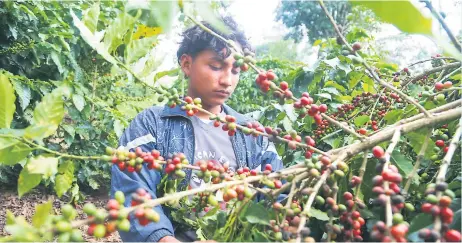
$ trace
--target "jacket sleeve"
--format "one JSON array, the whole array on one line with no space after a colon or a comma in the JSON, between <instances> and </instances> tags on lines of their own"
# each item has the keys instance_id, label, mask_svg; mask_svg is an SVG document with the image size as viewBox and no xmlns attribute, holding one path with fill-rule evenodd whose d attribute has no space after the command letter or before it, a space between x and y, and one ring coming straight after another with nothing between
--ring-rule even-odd
<instances>
[{"instance_id":1,"label":"jacket sleeve","mask_svg":"<svg viewBox=\"0 0 462 243\"><path fill-rule=\"evenodd\" d=\"M148 169L145 163L143 169L139 172L132 173L120 170L117 165L113 165L111 179L111 198L113 198L116 191L122 191L126 197L125 206L128 207L131 205L131 194L135 192L138 188L143 188L151 195L153 199L157 198L156 194L157 186L160 182L161 178L161 174L157 171ZM119 149L129 150L132 151L137 147L141 147L144 152L157 148L156 139L156 122L152 111L146 110L141 113L132 121L119 140ZM165 214L161 206L153 208L160 214L160 221L156 223L152 222L145 226L141 226L138 221L134 217L130 217L131 228L128 232L119 231L121 237L123 241L134 242L157 242L165 236L173 236L174 232L172 224L168 217Z\"/></svg>"}]
</instances>

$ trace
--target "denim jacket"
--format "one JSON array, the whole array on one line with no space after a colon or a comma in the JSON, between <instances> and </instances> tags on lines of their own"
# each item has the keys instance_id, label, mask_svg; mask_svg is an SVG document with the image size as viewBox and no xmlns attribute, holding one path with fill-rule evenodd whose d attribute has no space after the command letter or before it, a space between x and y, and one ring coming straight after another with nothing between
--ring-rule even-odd
<instances>
[{"instance_id":1,"label":"denim jacket","mask_svg":"<svg viewBox=\"0 0 462 243\"><path fill-rule=\"evenodd\" d=\"M124 132L119 141L119 149L134 151L134 148L139 147L144 151L159 150L161 155L166 158L173 154L181 152L185 154L188 160L193 164L195 142L194 135L194 130L190 119L178 105L174 108L155 106L143 111L137 115ZM237 163L241 168L246 166L252 169L268 164L272 165L273 170L279 170L284 167L273 146L269 146L268 138L261 136L256 137L246 136L239 129L231 139ZM156 191L162 175L157 170L149 170L144 163L144 168L139 172L132 173L124 171L120 171L117 165L113 165L111 183L111 199L116 191L122 191L126 196L125 206L130 207L131 194L139 188L143 188L149 192L153 198L157 198ZM160 221L142 226L132 216L130 220L131 226L129 232L119 232L123 241L136 242L157 242L165 236L175 236L172 224L160 205L154 208L160 215ZM238 124L244 125L251 120L243 115L238 113L227 105L223 105L224 112L235 117ZM186 175L185 183L189 182L191 171L185 169Z\"/></svg>"}]
</instances>

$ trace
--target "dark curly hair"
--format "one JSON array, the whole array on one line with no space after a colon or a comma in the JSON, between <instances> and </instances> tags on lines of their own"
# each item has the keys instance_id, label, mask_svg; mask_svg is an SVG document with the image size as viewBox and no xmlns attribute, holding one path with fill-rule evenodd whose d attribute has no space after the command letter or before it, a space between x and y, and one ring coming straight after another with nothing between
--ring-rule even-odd
<instances>
[{"instance_id":1,"label":"dark curly hair","mask_svg":"<svg viewBox=\"0 0 462 243\"><path fill-rule=\"evenodd\" d=\"M222 41L216 37L205 31L199 26L196 25L184 31L182 35L183 39L177 52L177 59L180 63L180 59L183 54L187 54L194 58L196 57L196 55L205 50L212 50L219 53L226 47L226 51L223 55L223 59L227 57L232 53L228 46ZM252 51L252 48L245 35L242 30L239 29L237 24L231 16L221 17L221 18L224 23L230 30L230 34L226 35L214 28L207 22L202 22L205 26L227 39L232 40L240 45L243 50L247 49L248 51Z\"/></svg>"}]
</instances>

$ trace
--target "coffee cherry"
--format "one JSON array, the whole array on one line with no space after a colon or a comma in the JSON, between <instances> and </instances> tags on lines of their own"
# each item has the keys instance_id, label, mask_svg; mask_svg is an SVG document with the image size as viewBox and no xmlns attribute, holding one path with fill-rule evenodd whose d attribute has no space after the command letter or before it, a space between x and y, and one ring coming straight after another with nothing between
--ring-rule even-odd
<instances>
[{"instance_id":1,"label":"coffee cherry","mask_svg":"<svg viewBox=\"0 0 462 243\"><path fill-rule=\"evenodd\" d=\"M366 135L367 134L367 130L364 128L362 128L358 130L358 133L362 135Z\"/></svg>"},{"instance_id":2,"label":"coffee cherry","mask_svg":"<svg viewBox=\"0 0 462 243\"><path fill-rule=\"evenodd\" d=\"M435 143L436 146L440 147L444 147L445 144L443 140L437 140Z\"/></svg>"},{"instance_id":3,"label":"coffee cherry","mask_svg":"<svg viewBox=\"0 0 462 243\"><path fill-rule=\"evenodd\" d=\"M452 85L453 85L451 81L446 81L443 85L444 89L448 89L452 87Z\"/></svg>"},{"instance_id":4,"label":"coffee cherry","mask_svg":"<svg viewBox=\"0 0 462 243\"><path fill-rule=\"evenodd\" d=\"M352 47L354 51L357 51L361 49L361 44L357 42L353 44Z\"/></svg>"},{"instance_id":5,"label":"coffee cherry","mask_svg":"<svg viewBox=\"0 0 462 243\"><path fill-rule=\"evenodd\" d=\"M461 240L461 233L459 231L451 229L446 232L444 236L446 241L451 242L460 242Z\"/></svg>"},{"instance_id":6,"label":"coffee cherry","mask_svg":"<svg viewBox=\"0 0 462 243\"><path fill-rule=\"evenodd\" d=\"M100 224L99 224L94 228L93 235L94 237L99 238L103 238L106 234L106 227L104 225Z\"/></svg>"},{"instance_id":7,"label":"coffee cherry","mask_svg":"<svg viewBox=\"0 0 462 243\"><path fill-rule=\"evenodd\" d=\"M70 223L66 221L59 221L56 225L56 229L57 231L62 233L64 232L68 232L72 230L72 227Z\"/></svg>"},{"instance_id":8,"label":"coffee cherry","mask_svg":"<svg viewBox=\"0 0 462 243\"><path fill-rule=\"evenodd\" d=\"M288 83L284 81L282 82L281 82L279 86L280 86L280 88L284 91L288 89Z\"/></svg>"},{"instance_id":9,"label":"coffee cherry","mask_svg":"<svg viewBox=\"0 0 462 243\"><path fill-rule=\"evenodd\" d=\"M438 91L440 91L444 89L444 87L443 83L439 82L437 83L435 83L434 88Z\"/></svg>"},{"instance_id":10,"label":"coffee cherry","mask_svg":"<svg viewBox=\"0 0 462 243\"><path fill-rule=\"evenodd\" d=\"M378 158L382 158L384 156L385 152L382 147L378 146L373 147L373 150L372 150L374 157Z\"/></svg>"},{"instance_id":11,"label":"coffee cherry","mask_svg":"<svg viewBox=\"0 0 462 243\"><path fill-rule=\"evenodd\" d=\"M69 220L73 220L77 215L77 211L69 204L67 204L63 206L61 210L62 214L65 218Z\"/></svg>"},{"instance_id":12,"label":"coffee cherry","mask_svg":"<svg viewBox=\"0 0 462 243\"><path fill-rule=\"evenodd\" d=\"M325 113L328 109L328 108L326 104L322 104L318 107L320 108L318 109L320 113Z\"/></svg>"},{"instance_id":13,"label":"coffee cherry","mask_svg":"<svg viewBox=\"0 0 462 243\"><path fill-rule=\"evenodd\" d=\"M107 204L106 208L109 210L114 210L112 209L116 210L119 209L120 205L118 201L114 199L110 199Z\"/></svg>"},{"instance_id":14,"label":"coffee cherry","mask_svg":"<svg viewBox=\"0 0 462 243\"><path fill-rule=\"evenodd\" d=\"M97 210L96 206L94 204L90 203L86 203L83 208L84 214L85 212L88 216L92 216L95 215L95 214Z\"/></svg>"},{"instance_id":15,"label":"coffee cherry","mask_svg":"<svg viewBox=\"0 0 462 243\"><path fill-rule=\"evenodd\" d=\"M353 199L353 195L349 192L345 192L343 195L343 198L347 201L348 200L352 200Z\"/></svg>"},{"instance_id":16,"label":"coffee cherry","mask_svg":"<svg viewBox=\"0 0 462 243\"><path fill-rule=\"evenodd\" d=\"M272 167L271 164L266 164L265 166L265 170L272 171Z\"/></svg>"},{"instance_id":17,"label":"coffee cherry","mask_svg":"<svg viewBox=\"0 0 462 243\"><path fill-rule=\"evenodd\" d=\"M273 72L269 70L266 74L266 78L271 81L272 80L278 79L277 78L277 77Z\"/></svg>"},{"instance_id":18,"label":"coffee cherry","mask_svg":"<svg viewBox=\"0 0 462 243\"><path fill-rule=\"evenodd\" d=\"M125 218L123 219L117 224L117 228L120 230L125 232L129 231L130 227L130 221L127 219Z\"/></svg>"}]
</instances>

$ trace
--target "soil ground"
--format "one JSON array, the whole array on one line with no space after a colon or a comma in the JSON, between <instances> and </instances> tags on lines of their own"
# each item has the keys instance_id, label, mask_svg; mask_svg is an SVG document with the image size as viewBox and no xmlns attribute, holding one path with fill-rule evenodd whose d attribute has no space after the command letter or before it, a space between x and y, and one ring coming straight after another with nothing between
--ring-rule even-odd
<instances>
[{"instance_id":1,"label":"soil ground","mask_svg":"<svg viewBox=\"0 0 462 243\"><path fill-rule=\"evenodd\" d=\"M20 199L17 192L2 188L0 188L0 237L8 235L5 229L6 217L6 211L9 210L16 216L24 216L29 223L30 223L35 210L35 205L47 202L49 200L53 200L53 207L55 211L55 214L59 214L61 206L67 203L66 199L63 197L60 201L59 197L46 195L48 194L40 190L35 190L25 195ZM98 207L105 207L109 197L108 198L107 192L102 192L95 195L86 196L84 202L78 204L76 208L79 214L77 218L81 219L85 218L85 214L82 211L83 204L87 202L92 202ZM82 230L85 241L92 242L121 242L120 235L116 232L106 238L97 240L93 237L86 234L87 226L82 226L80 229Z\"/></svg>"}]
</instances>

